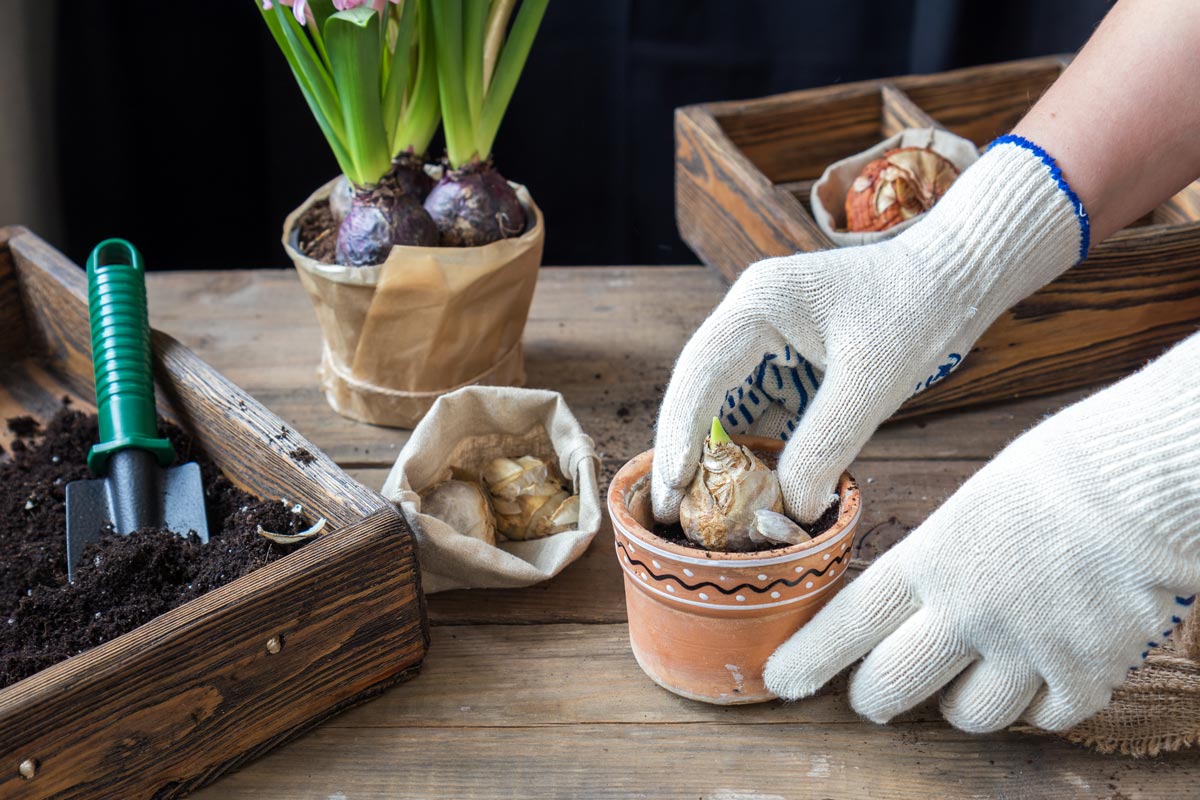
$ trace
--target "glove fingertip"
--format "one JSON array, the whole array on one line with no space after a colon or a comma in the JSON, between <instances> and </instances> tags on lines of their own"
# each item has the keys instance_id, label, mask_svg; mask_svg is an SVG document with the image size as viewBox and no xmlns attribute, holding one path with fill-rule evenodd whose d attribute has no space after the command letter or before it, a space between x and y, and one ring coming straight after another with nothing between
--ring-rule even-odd
<instances>
[{"instance_id":1,"label":"glove fingertip","mask_svg":"<svg viewBox=\"0 0 1200 800\"><path fill-rule=\"evenodd\" d=\"M813 524L835 503L839 501L840 497L836 490L841 471L835 474L821 473L806 480L802 478L797 480L784 473L780 473L780 480L786 514L805 525Z\"/></svg>"},{"instance_id":2,"label":"glove fingertip","mask_svg":"<svg viewBox=\"0 0 1200 800\"><path fill-rule=\"evenodd\" d=\"M828 681L815 681L802 661L794 657L793 653L787 651L787 644L776 650L768 660L764 668L764 685L782 700L794 701L813 695Z\"/></svg>"},{"instance_id":3,"label":"glove fingertip","mask_svg":"<svg viewBox=\"0 0 1200 800\"><path fill-rule=\"evenodd\" d=\"M651 496L653 516L660 523L669 525L679 521L679 511L685 492L681 490L661 485L656 479L652 484Z\"/></svg>"}]
</instances>

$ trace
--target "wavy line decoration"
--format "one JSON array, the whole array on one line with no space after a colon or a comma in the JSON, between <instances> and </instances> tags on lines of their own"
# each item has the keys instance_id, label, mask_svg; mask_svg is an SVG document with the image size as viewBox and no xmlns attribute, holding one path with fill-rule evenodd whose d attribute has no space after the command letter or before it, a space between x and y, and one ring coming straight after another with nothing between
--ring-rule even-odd
<instances>
[{"instance_id":1,"label":"wavy line decoration","mask_svg":"<svg viewBox=\"0 0 1200 800\"><path fill-rule=\"evenodd\" d=\"M793 580L779 578L762 588L749 583L743 583L728 589L709 581L705 581L692 585L672 573L657 574L643 561L631 557L621 541L617 541L616 546L629 564L638 566L657 582L672 580L690 591L697 591L704 587L710 587L724 595L731 596L743 590L748 590L758 594L765 594L780 585L792 588L811 577L823 577L830 568L842 565L843 561L850 558L851 549L844 550L839 556L835 557L822 569L811 568L800 574Z\"/></svg>"}]
</instances>

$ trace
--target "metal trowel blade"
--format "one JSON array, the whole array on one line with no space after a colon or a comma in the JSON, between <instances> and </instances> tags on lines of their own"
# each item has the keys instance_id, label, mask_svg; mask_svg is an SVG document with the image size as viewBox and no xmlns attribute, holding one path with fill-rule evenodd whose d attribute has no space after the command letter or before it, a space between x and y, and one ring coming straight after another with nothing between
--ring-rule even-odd
<instances>
[{"instance_id":1,"label":"metal trowel blade","mask_svg":"<svg viewBox=\"0 0 1200 800\"><path fill-rule=\"evenodd\" d=\"M155 467L158 479L156 487L139 487L142 502L150 506L139 509L144 514L137 520L132 520L121 510L128 505L120 501L120 492L130 490L111 477L73 481L66 488L67 540L68 577L72 580L86 545L99 539L107 526L124 536L141 527L162 527L183 536L194 532L205 545L209 539L203 488L199 464L189 463L164 469ZM160 497L161 504L155 502Z\"/></svg>"}]
</instances>

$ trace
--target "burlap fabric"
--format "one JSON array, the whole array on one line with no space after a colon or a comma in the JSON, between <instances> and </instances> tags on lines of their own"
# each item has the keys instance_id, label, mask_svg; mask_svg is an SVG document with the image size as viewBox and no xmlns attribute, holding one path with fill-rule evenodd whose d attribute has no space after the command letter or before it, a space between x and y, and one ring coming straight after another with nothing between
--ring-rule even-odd
<instances>
[{"instance_id":1,"label":"burlap fabric","mask_svg":"<svg viewBox=\"0 0 1200 800\"><path fill-rule=\"evenodd\" d=\"M522 385L525 377L521 340L537 278L545 240L542 214L524 187L513 184L531 222L525 234L480 247L458 248L396 246L384 264L368 267L352 267L320 263L298 252L296 223L314 205L328 198L337 180L324 185L286 219L282 240L316 311L324 340L318 378L329 405L342 416L379 425L413 427L441 395L472 384Z\"/></svg>"}]
</instances>

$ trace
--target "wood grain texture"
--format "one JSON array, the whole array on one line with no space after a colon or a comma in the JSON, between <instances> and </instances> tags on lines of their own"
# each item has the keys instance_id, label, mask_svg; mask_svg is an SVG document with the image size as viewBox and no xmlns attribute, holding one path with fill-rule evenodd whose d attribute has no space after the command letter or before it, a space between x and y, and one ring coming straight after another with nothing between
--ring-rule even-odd
<instances>
[{"instance_id":1,"label":"wood grain texture","mask_svg":"<svg viewBox=\"0 0 1200 800\"><path fill-rule=\"evenodd\" d=\"M796 242L805 242L803 249L821 249L831 244L807 214L796 211L803 208L790 193L774 186L735 147L713 117L700 108L677 109L675 117L676 159L676 216L681 235L703 261L720 269L730 281L746 266L764 257L790 254L797 249ZM816 176L800 175L788 180Z\"/></svg>"},{"instance_id":2,"label":"wood grain texture","mask_svg":"<svg viewBox=\"0 0 1200 800\"><path fill-rule=\"evenodd\" d=\"M949 130L982 146L1011 129L1061 73L1063 62L1060 57L1050 57L978 67L936 75L910 76L896 79L895 83L919 108Z\"/></svg>"},{"instance_id":3,"label":"wood grain texture","mask_svg":"<svg viewBox=\"0 0 1200 800\"><path fill-rule=\"evenodd\" d=\"M530 387L560 390L607 462L624 461L650 447L655 417L675 359L690 336L724 294L726 286L714 273L701 267L543 268L526 331L525 348ZM317 388L315 375L320 351L320 332L294 270L151 273L148 288L153 323L173 334L344 467L352 470L391 467L410 432L353 423L330 410ZM967 412L953 412L887 424L865 445L861 458L986 459L1000 450L1016 433L1033 425L1044 414L1090 392L1080 390L1048 400L1030 399Z\"/></svg>"},{"instance_id":4,"label":"wood grain texture","mask_svg":"<svg viewBox=\"0 0 1200 800\"><path fill-rule=\"evenodd\" d=\"M0 691L0 797L170 797L182 794L322 720L415 673L426 651L428 636L413 537L403 517L377 494L351 479L326 456L302 466L285 455L297 446L318 450L172 338L155 331L152 343L161 408L193 433L200 447L238 484L265 497L284 496L331 520L332 531L307 547L104 644ZM26 351L3 353L1 405L6 412L45 414L64 392L87 403L93 397L84 273L30 233L11 230L0 257L0 276L11 283L0 291L0 302L18 295L26 327ZM39 762L37 776L27 781L18 776L17 765L28 758ZM283 650L271 655L264 646L270 637L282 637Z\"/></svg>"},{"instance_id":5,"label":"wood grain texture","mask_svg":"<svg viewBox=\"0 0 1200 800\"><path fill-rule=\"evenodd\" d=\"M963 407L978 403L1054 392L1111 381L1133 371L1197 329L1200 324L1200 225L1152 226L1126 229L1094 248L1089 258L1002 315L982 336L959 370L933 388L911 399L899 412L899 417Z\"/></svg>"},{"instance_id":6,"label":"wood grain texture","mask_svg":"<svg viewBox=\"0 0 1200 800\"><path fill-rule=\"evenodd\" d=\"M910 97L894 85L885 83L881 88L882 98L882 123L881 138L887 138L910 128L945 128L942 124L914 102Z\"/></svg>"},{"instance_id":7,"label":"wood grain texture","mask_svg":"<svg viewBox=\"0 0 1200 800\"><path fill-rule=\"evenodd\" d=\"M422 674L197 793L199 800L254 798L414 798L617 797L773 800L777 798L1142 797L1188 796L1200 772L1200 756L1193 752L1145 762L1095 754L1042 737L1009 734L979 738L954 732L928 702L887 728L861 722L847 705L844 678L804 703L720 709L684 701L650 684L628 651L621 580L606 527L583 557L552 581L525 590L440 593L429 598L433 645ZM525 338L532 384L561 390L582 425L602 446L605 473L648 446L661 392L679 348L725 291L718 276L699 267L543 269ZM319 339L308 302L291 271L151 274L150 293L154 323L171 332L277 412L371 488L379 486L408 433L346 422L328 409L314 388ZM855 564L866 563L922 520L985 460L1041 417L1087 394L1079 391L891 423L876 433L852 468L864 492L864 533Z\"/></svg>"},{"instance_id":8,"label":"wood grain texture","mask_svg":"<svg viewBox=\"0 0 1200 800\"><path fill-rule=\"evenodd\" d=\"M868 83L831 87L825 92L794 96L792 102L763 108L753 107L732 108L724 105L712 116L731 142L772 184L818 177L828 164L846 154L868 148L883 138L882 120L884 115L881 85Z\"/></svg>"},{"instance_id":9,"label":"wood grain texture","mask_svg":"<svg viewBox=\"0 0 1200 800\"><path fill-rule=\"evenodd\" d=\"M830 798L886 798L890 800L999 797L1075 799L1188 797L1194 792L1195 765L1188 755L1116 764L1062 742L1008 734L982 740L935 723L878 727L848 720L844 723L757 725L699 723L682 725L547 725L526 727L398 728L379 734L357 731L351 739L344 731L323 728L197 798L252 797L258 800L391 800L395 798L555 798L687 800L826 800Z\"/></svg>"},{"instance_id":10,"label":"wood grain texture","mask_svg":"<svg viewBox=\"0 0 1200 800\"><path fill-rule=\"evenodd\" d=\"M1064 59L1051 57L924 76L909 76L808 90L755 100L691 106L677 111L676 210L681 235L703 260L730 280L760 258L831 247L823 235L808 230L815 225L802 196L825 165L873 145L884 136L909 125L941 125L982 145L1010 128L1060 73ZM1095 385L1129 372L1200 326L1200 186L1193 184L1135 225L1092 247L1089 258L1002 316L982 338L958 371L904 405L900 418ZM739 166L736 183L728 179L730 164ZM869 114L876 112L873 135Z\"/></svg>"},{"instance_id":11,"label":"wood grain texture","mask_svg":"<svg viewBox=\"0 0 1200 800\"><path fill-rule=\"evenodd\" d=\"M435 643L421 678L337 719L292 746L219 784L199 797L327 798L341 791L347 798L664 797L762 800L777 797L1004 797L1168 797L1195 775L1196 759L1188 754L1150 761L1116 760L1047 739L1003 734L971 738L941 724L934 701L923 704L885 728L860 721L847 711L844 675L804 703L719 708L683 700L652 685L629 655L625 625L491 626L434 630Z\"/></svg>"}]
</instances>

